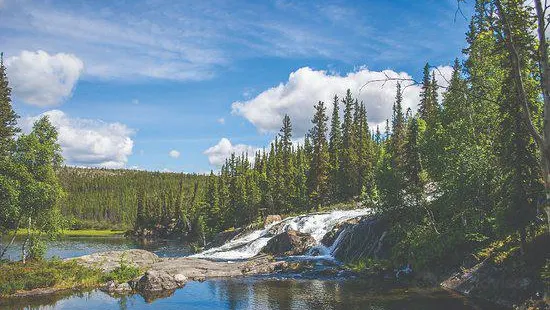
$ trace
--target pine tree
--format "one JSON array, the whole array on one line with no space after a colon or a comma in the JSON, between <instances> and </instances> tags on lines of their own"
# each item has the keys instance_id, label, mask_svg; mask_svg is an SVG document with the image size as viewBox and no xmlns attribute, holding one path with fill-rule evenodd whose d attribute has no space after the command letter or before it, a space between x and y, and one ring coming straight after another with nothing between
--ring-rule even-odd
<instances>
[{"instance_id":1,"label":"pine tree","mask_svg":"<svg viewBox=\"0 0 550 310\"><path fill-rule=\"evenodd\" d=\"M431 93L432 89L430 79L430 67L428 63L426 63L423 70L423 74L422 85L420 95L420 102L418 111L422 119L428 119L431 112L431 101L432 97Z\"/></svg>"},{"instance_id":2,"label":"pine tree","mask_svg":"<svg viewBox=\"0 0 550 310\"><path fill-rule=\"evenodd\" d=\"M342 171L342 181L341 186L343 199L351 199L356 193L358 176L355 164L356 162L356 153L354 149L355 145L354 114L355 101L352 97L351 91L348 88L346 95L342 101L344 105L344 117L342 125L342 139L341 162L340 166Z\"/></svg>"},{"instance_id":3,"label":"pine tree","mask_svg":"<svg viewBox=\"0 0 550 310\"><path fill-rule=\"evenodd\" d=\"M0 53L0 156L4 156L8 154L14 143L14 136L21 131L17 126L17 114L12 110L11 95L11 90L6 73L6 68L3 59L3 53Z\"/></svg>"},{"instance_id":4,"label":"pine tree","mask_svg":"<svg viewBox=\"0 0 550 310\"><path fill-rule=\"evenodd\" d=\"M331 195L332 199L338 201L341 197L342 185L344 182L340 165L341 158L340 154L342 147L342 139L341 124L339 114L339 99L337 95L335 95L333 101L333 108L331 120L331 126L329 140L329 152L330 172L329 183L330 181Z\"/></svg>"},{"instance_id":5,"label":"pine tree","mask_svg":"<svg viewBox=\"0 0 550 310\"><path fill-rule=\"evenodd\" d=\"M310 195L313 206L317 209L321 206L327 203L329 194L328 178L329 168L329 164L328 143L326 137L328 117L326 115L326 109L323 102L319 101L317 105L314 106L315 112L312 122L314 125L310 132L313 153L311 162L309 188Z\"/></svg>"},{"instance_id":6,"label":"pine tree","mask_svg":"<svg viewBox=\"0 0 550 310\"><path fill-rule=\"evenodd\" d=\"M416 190L422 190L421 176L420 176L422 169L420 159L420 152L418 142L419 135L418 122L417 118L413 118L413 119L409 121L407 135L407 140L405 146L404 164L405 171L404 176L407 183Z\"/></svg>"},{"instance_id":7,"label":"pine tree","mask_svg":"<svg viewBox=\"0 0 550 310\"><path fill-rule=\"evenodd\" d=\"M294 178L296 173L293 161L292 148L292 127L290 117L285 114L283 121L282 127L279 134L281 147L280 148L282 169L281 170L281 184L279 188L281 192L281 211L288 213L292 207L293 200L295 199L295 190Z\"/></svg>"}]
</instances>

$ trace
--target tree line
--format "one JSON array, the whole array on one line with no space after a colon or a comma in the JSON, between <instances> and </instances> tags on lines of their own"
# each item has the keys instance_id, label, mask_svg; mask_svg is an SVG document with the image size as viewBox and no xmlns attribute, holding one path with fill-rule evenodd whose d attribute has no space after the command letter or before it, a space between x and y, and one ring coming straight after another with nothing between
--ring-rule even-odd
<instances>
[{"instance_id":1,"label":"tree line","mask_svg":"<svg viewBox=\"0 0 550 310\"><path fill-rule=\"evenodd\" d=\"M16 137L17 129L4 70L1 76L0 108L3 161L37 163L20 155L42 143L49 146L45 179L57 184L51 172L55 170L68 194L63 200L61 193L48 201L77 227L107 222L137 229L163 229L173 234L205 239L220 231L253 223L266 214L293 214L317 210L329 204L360 202L388 219L391 224L389 236L393 260L427 266L441 262L455 262L473 250L505 237L512 237L523 252L526 243L541 231L549 183L544 181L549 169L543 145L548 136L543 133L549 126L546 116L549 74L545 73L548 46L538 30L545 27L540 1L535 0L535 9L519 1L477 0L467 35L463 61L455 60L451 77L445 88L436 81L438 71L425 64L422 81L388 77L396 86L392 115L382 128L370 129L366 104L356 99L351 91L335 95L331 102L332 112L328 116L326 103L321 101L314 105L311 127L301 144L294 143L291 118L287 115L283 116L281 129L268 149L252 154L232 154L218 172L206 176L135 171L96 169L58 168L58 151L53 130L45 118L35 125L33 138ZM0 185L2 209L3 232L20 226L28 215L11 186L9 165L3 164ZM421 86L417 112L403 109L403 94L412 83ZM23 147L25 139L36 139L31 146ZM41 180L32 167L33 178ZM33 212L31 222L39 219Z\"/></svg>"}]
</instances>

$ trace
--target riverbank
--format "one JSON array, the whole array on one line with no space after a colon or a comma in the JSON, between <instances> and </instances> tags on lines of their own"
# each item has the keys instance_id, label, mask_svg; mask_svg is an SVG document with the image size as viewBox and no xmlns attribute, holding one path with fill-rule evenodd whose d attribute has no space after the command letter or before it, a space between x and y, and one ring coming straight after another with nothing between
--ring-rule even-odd
<instances>
[{"instance_id":1,"label":"riverbank","mask_svg":"<svg viewBox=\"0 0 550 310\"><path fill-rule=\"evenodd\" d=\"M63 230L59 233L61 237L104 237L123 236L126 231L124 230L114 230L104 229L100 230L92 229L82 229L78 230ZM23 229L19 229L17 232L17 236L24 236L27 234L27 230Z\"/></svg>"}]
</instances>

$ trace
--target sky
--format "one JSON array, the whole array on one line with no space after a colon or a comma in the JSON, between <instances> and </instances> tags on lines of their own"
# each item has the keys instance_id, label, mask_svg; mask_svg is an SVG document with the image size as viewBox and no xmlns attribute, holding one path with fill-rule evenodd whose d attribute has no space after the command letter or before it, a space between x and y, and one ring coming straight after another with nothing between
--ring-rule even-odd
<instances>
[{"instance_id":1,"label":"sky","mask_svg":"<svg viewBox=\"0 0 550 310\"><path fill-rule=\"evenodd\" d=\"M268 146L280 128L282 117L287 113L291 119L297 144L310 127L314 103L326 101L330 115L333 95L343 96L348 88L366 105L369 124L373 129L390 117L396 83L365 83L390 76L420 80L424 64L428 61L433 68L439 85L445 86L455 57L462 57L468 22L457 10L457 0L389 1L171 1L167 0L115 1L0 0L0 45L10 84L14 109L20 115L19 124L26 132L41 115L47 115L58 130L65 163L73 166L140 169L162 171L205 173L217 169L232 152L252 154L257 150ZM419 86L413 85L404 90L404 106L415 110L418 104ZM471 0L460 5L465 16L469 18L472 4Z\"/></svg>"}]
</instances>

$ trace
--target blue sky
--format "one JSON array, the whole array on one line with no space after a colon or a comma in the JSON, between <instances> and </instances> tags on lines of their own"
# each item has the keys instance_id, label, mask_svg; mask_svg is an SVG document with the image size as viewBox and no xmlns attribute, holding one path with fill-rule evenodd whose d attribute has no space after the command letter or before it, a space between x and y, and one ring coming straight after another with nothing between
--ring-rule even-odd
<instances>
[{"instance_id":1,"label":"blue sky","mask_svg":"<svg viewBox=\"0 0 550 310\"><path fill-rule=\"evenodd\" d=\"M386 75L419 78L425 61L440 68L441 75L449 75L449 64L461 54L468 22L459 15L455 21L456 0L420 1L178 1L54 1L0 0L0 51L4 52L16 112L21 116L20 124L26 130L37 116L46 113L60 130L60 140L67 165L117 167L193 172L205 172L216 168L230 152L252 151L269 145L285 112L291 116L297 141L308 128L313 104L320 100L326 101L349 88L365 103L372 128L389 116L394 90L391 84L370 85L358 92L363 83ZM405 96L406 105L414 109L417 104L418 87L408 87ZM464 13L471 14L470 3L462 4ZM437 80L445 84L443 76Z\"/></svg>"}]
</instances>

